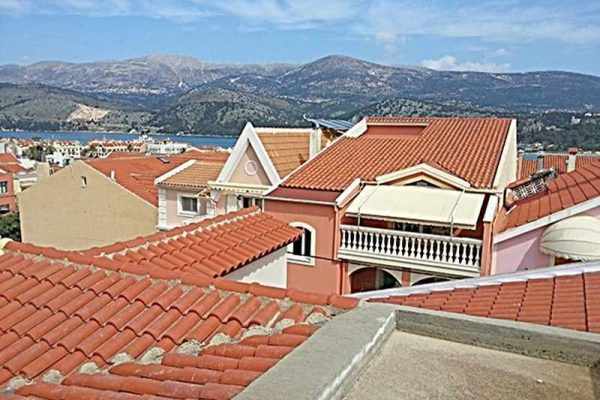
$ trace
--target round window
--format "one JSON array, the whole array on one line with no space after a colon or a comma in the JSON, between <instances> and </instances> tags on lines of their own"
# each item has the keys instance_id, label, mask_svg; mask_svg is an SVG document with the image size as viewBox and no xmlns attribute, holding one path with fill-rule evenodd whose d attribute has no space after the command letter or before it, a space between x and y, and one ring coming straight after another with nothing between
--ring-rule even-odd
<instances>
[{"instance_id":1,"label":"round window","mask_svg":"<svg viewBox=\"0 0 600 400\"><path fill-rule=\"evenodd\" d=\"M252 176L257 174L257 169L258 169L256 161L250 160L246 162L245 167L245 171L247 175L251 175Z\"/></svg>"}]
</instances>

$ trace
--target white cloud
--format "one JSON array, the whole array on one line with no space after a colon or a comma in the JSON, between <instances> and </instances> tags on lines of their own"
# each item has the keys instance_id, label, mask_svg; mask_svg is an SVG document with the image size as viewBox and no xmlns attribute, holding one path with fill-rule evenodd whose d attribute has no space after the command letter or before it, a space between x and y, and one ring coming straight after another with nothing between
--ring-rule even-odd
<instances>
[{"instance_id":1,"label":"white cloud","mask_svg":"<svg viewBox=\"0 0 600 400\"><path fill-rule=\"evenodd\" d=\"M366 24L357 28L363 33L371 35L385 44L403 37L428 35L451 38L478 38L489 41L510 42L541 40L550 40L578 44L598 43L600 39L600 4L580 2L574 4L566 1L549 0L542 2L501 1L497 0L476 2L456 1L451 4L447 1L435 0L425 2L414 0L375 0L368 9L368 16L364 20Z\"/></svg>"},{"instance_id":2,"label":"white cloud","mask_svg":"<svg viewBox=\"0 0 600 400\"><path fill-rule=\"evenodd\" d=\"M22 13L26 11L28 7L28 3L23 0L0 0L0 14L18 14Z\"/></svg>"},{"instance_id":3,"label":"white cloud","mask_svg":"<svg viewBox=\"0 0 600 400\"><path fill-rule=\"evenodd\" d=\"M249 25L266 24L270 27L276 26L288 29L303 29L330 22L346 21L356 17L364 0L202 0L0 0L0 13L6 14L21 13L85 15L89 16L140 16L172 19L188 22L214 15L223 15L238 18L244 23Z\"/></svg>"},{"instance_id":4,"label":"white cloud","mask_svg":"<svg viewBox=\"0 0 600 400\"><path fill-rule=\"evenodd\" d=\"M510 64L500 64L484 62L473 62L469 61L465 62L459 62L456 57L448 55L437 59L425 60L421 62L421 66L435 70L456 71L465 71L488 72L507 72L510 68Z\"/></svg>"}]
</instances>

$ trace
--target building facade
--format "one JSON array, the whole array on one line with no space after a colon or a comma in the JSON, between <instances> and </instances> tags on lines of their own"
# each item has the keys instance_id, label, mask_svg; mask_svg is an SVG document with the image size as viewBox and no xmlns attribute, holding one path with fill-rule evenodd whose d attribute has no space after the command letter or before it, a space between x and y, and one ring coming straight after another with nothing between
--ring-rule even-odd
<instances>
[{"instance_id":1,"label":"building facade","mask_svg":"<svg viewBox=\"0 0 600 400\"><path fill-rule=\"evenodd\" d=\"M503 192L508 183L514 181L517 173L516 121L503 119L435 118L412 118L372 117L364 119L331 146L291 175L265 196L265 210L305 232L302 238L288 247L288 286L310 291L344 293L490 274L491 267L493 223L503 200Z\"/></svg>"}]
</instances>

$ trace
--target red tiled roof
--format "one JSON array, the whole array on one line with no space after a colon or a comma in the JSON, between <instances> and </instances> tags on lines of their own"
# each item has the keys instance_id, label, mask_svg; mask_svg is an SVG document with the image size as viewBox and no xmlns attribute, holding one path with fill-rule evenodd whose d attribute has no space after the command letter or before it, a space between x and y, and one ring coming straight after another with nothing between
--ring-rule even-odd
<instances>
[{"instance_id":1,"label":"red tiled roof","mask_svg":"<svg viewBox=\"0 0 600 400\"><path fill-rule=\"evenodd\" d=\"M170 230L86 251L85 255L112 259L133 271L142 271L153 276L168 278L178 277L182 274L192 274L198 277L213 278L225 275L263 256L283 247L297 239L301 232L255 208L249 208Z\"/></svg>"},{"instance_id":2,"label":"red tiled roof","mask_svg":"<svg viewBox=\"0 0 600 400\"><path fill-rule=\"evenodd\" d=\"M546 192L518 201L508 212L504 212L499 215L496 227L497 232L523 225L591 199L600 196L600 162L584 165L572 172L560 175L548 184Z\"/></svg>"},{"instance_id":3,"label":"red tiled roof","mask_svg":"<svg viewBox=\"0 0 600 400\"><path fill-rule=\"evenodd\" d=\"M342 191L356 178L373 182L377 176L389 173L426 162L435 164L479 188L491 187L508 133L511 120L491 118L415 118L393 117L368 117L368 130L359 137L354 138L346 136L339 139L294 173L282 183L282 187ZM426 124L418 134L411 131L411 123L416 129L421 125ZM386 134L379 134L383 125L387 125Z\"/></svg>"},{"instance_id":4,"label":"red tiled roof","mask_svg":"<svg viewBox=\"0 0 600 400\"><path fill-rule=\"evenodd\" d=\"M515 277L515 281L495 284L478 285L475 279L463 284L476 287L444 289L435 285L427 285L424 292L370 300L374 301L486 317L519 321L596 333L600 333L600 272L580 272L569 275L526 279ZM505 275L501 278L508 279L511 275Z\"/></svg>"},{"instance_id":5,"label":"red tiled roof","mask_svg":"<svg viewBox=\"0 0 600 400\"><path fill-rule=\"evenodd\" d=\"M192 189L200 190L207 187L209 181L213 181L217 179L226 161L212 161L208 162L202 161L196 161L179 172L171 176L165 180L159 183L159 185L173 188Z\"/></svg>"},{"instance_id":6,"label":"red tiled roof","mask_svg":"<svg viewBox=\"0 0 600 400\"><path fill-rule=\"evenodd\" d=\"M259 127L258 135L268 155L281 178L285 177L309 159L310 153L310 143L311 129L296 129L293 131L285 130L277 131L277 128L267 131L261 131Z\"/></svg>"},{"instance_id":7,"label":"red tiled roof","mask_svg":"<svg viewBox=\"0 0 600 400\"><path fill-rule=\"evenodd\" d=\"M11 153L0 153L0 163L18 163L18 161L16 157Z\"/></svg>"},{"instance_id":8,"label":"red tiled roof","mask_svg":"<svg viewBox=\"0 0 600 400\"><path fill-rule=\"evenodd\" d=\"M8 163L0 163L0 170L4 171L7 173L17 173L26 171L27 170L20 165L15 163L16 164Z\"/></svg>"},{"instance_id":9,"label":"red tiled roof","mask_svg":"<svg viewBox=\"0 0 600 400\"><path fill-rule=\"evenodd\" d=\"M92 266L80 262L81 254L45 249L41 255L30 253L31 246L11 241L0 258L0 387L11 387L19 381L28 380L26 385L17 389L15 396L49 399L114 398L134 399L173 398L229 399L305 340L317 327L310 324L310 319L322 320L335 314L334 308L353 308L358 301L334 295L321 295L222 280L199 282L191 276L178 280L153 279L112 270L117 263Z\"/></svg>"},{"instance_id":10,"label":"red tiled roof","mask_svg":"<svg viewBox=\"0 0 600 400\"><path fill-rule=\"evenodd\" d=\"M85 161L91 166L109 178L114 170L116 182L122 186L155 206L158 206L158 200L157 189L154 184L155 179L178 166L191 159L202 160L219 160L228 157L228 153L220 151L191 151L180 155L169 157L145 157L108 159L95 159Z\"/></svg>"},{"instance_id":11,"label":"red tiled roof","mask_svg":"<svg viewBox=\"0 0 600 400\"><path fill-rule=\"evenodd\" d=\"M112 159L131 158L144 158L146 154L139 152L127 152L113 151L104 159Z\"/></svg>"},{"instance_id":12,"label":"red tiled roof","mask_svg":"<svg viewBox=\"0 0 600 400\"><path fill-rule=\"evenodd\" d=\"M566 164L568 155L564 154L543 154L543 168L548 169L552 168L558 174L566 173ZM537 159L522 159L519 172L519 179L525 179L537 171ZM575 169L583 167L600 161L600 157L587 155L577 155Z\"/></svg>"}]
</instances>

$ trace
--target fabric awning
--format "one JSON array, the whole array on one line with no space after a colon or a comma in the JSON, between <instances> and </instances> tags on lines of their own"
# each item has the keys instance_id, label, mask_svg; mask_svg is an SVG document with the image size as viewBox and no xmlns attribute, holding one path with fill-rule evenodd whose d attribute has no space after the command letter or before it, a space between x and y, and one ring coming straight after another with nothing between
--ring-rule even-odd
<instances>
[{"instance_id":1,"label":"fabric awning","mask_svg":"<svg viewBox=\"0 0 600 400\"><path fill-rule=\"evenodd\" d=\"M460 191L416 186L383 186L366 186L351 204L347 210L347 214L367 218L391 220L428 225L453 226L475 230L485 196L483 194L471 193L464 193Z\"/></svg>"},{"instance_id":2,"label":"fabric awning","mask_svg":"<svg viewBox=\"0 0 600 400\"><path fill-rule=\"evenodd\" d=\"M554 224L547 228L542 237L540 246L543 253L563 258L582 261L600 260L600 219L589 216L576 216L565 219Z\"/></svg>"}]
</instances>

